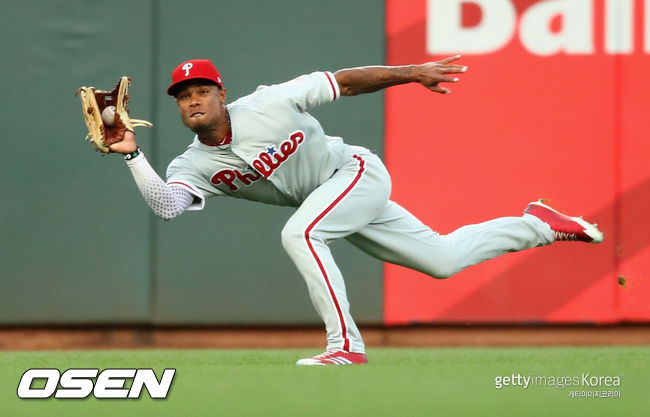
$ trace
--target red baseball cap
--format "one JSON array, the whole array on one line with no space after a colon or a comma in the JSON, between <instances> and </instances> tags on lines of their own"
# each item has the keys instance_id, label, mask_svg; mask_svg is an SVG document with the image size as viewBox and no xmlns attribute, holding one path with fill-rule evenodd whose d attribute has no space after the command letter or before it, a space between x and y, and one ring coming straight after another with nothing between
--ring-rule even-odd
<instances>
[{"instance_id":1,"label":"red baseball cap","mask_svg":"<svg viewBox=\"0 0 650 417\"><path fill-rule=\"evenodd\" d=\"M220 74L210 60L204 59L194 59L182 63L173 70L171 75L172 79L172 83L167 90L168 95L174 96L175 94L174 88L180 83L188 80L197 79L202 79L212 81L221 88L223 87Z\"/></svg>"}]
</instances>

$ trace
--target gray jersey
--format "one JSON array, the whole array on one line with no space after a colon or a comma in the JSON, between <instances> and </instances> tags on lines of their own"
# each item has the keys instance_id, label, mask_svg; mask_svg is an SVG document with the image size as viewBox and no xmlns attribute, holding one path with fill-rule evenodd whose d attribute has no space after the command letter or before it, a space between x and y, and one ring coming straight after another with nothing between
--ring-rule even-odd
<instances>
[{"instance_id":1,"label":"gray jersey","mask_svg":"<svg viewBox=\"0 0 650 417\"><path fill-rule=\"evenodd\" d=\"M194 203L187 210L199 210L203 208L205 198L216 196L228 196L261 202L275 205L294 206L300 204L282 193L269 181L260 174L249 167L243 160L232 153L230 147L224 147L209 146L202 143L195 137L193 142L184 153L174 159L169 165L167 171L167 183L183 185L196 197Z\"/></svg>"},{"instance_id":2,"label":"gray jersey","mask_svg":"<svg viewBox=\"0 0 650 417\"><path fill-rule=\"evenodd\" d=\"M314 72L281 84L269 86L260 86L255 92L228 105L232 126L232 150L250 166L274 184L281 191L294 200L302 201L317 187L330 177L341 164L346 148L341 138L326 136L319 122L306 111L310 108L336 100L340 94L334 75L328 72Z\"/></svg>"},{"instance_id":3,"label":"gray jersey","mask_svg":"<svg viewBox=\"0 0 650 417\"><path fill-rule=\"evenodd\" d=\"M167 169L167 183L183 184L198 198L189 210L203 209L205 197L225 195L279 205L297 206L317 187L330 177L341 164L343 156L352 151L340 138L325 135L320 123L305 110L335 100L340 94L334 75L328 72L314 72L281 84L269 86L259 86L255 92L228 105L232 126L232 144L215 147L202 144L196 137L186 152L174 159Z\"/></svg>"}]
</instances>

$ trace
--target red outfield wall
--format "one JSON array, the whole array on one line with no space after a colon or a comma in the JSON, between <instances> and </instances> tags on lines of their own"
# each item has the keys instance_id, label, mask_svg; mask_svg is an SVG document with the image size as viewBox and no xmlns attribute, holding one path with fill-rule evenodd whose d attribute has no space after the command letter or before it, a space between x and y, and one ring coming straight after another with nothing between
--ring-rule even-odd
<instances>
[{"instance_id":1,"label":"red outfield wall","mask_svg":"<svg viewBox=\"0 0 650 417\"><path fill-rule=\"evenodd\" d=\"M461 63L471 67L449 96L436 95L415 84L386 91L386 162L393 179L393 198L440 233L447 233L461 226L503 216L520 215L527 202L544 197L556 208L597 222L606 235L604 244L562 243L504 256L468 269L447 280L437 280L395 265L385 265L385 320L387 324L418 322L588 322L649 321L650 315L650 117L646 100L650 93L650 0L480 0L387 0L386 9L387 63L391 65L426 62L462 52ZM625 277L626 286L618 285L618 276Z\"/></svg>"}]
</instances>

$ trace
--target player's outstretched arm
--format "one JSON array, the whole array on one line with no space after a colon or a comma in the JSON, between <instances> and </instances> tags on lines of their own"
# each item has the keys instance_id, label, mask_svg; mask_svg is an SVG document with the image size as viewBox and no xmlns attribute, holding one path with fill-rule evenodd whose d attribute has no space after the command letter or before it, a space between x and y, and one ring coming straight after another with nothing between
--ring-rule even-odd
<instances>
[{"instance_id":1,"label":"player's outstretched arm","mask_svg":"<svg viewBox=\"0 0 650 417\"><path fill-rule=\"evenodd\" d=\"M165 220L169 220L179 215L183 212L192 204L194 197L190 192L183 187L176 185L168 185L161 179L148 162L144 154L140 153L138 156L126 161L130 169L134 179L144 199L157 216ZM134 132L127 131L123 141L113 144L109 147L111 151L124 154L131 154L138 149Z\"/></svg>"},{"instance_id":2,"label":"player's outstretched arm","mask_svg":"<svg viewBox=\"0 0 650 417\"><path fill-rule=\"evenodd\" d=\"M460 59L460 54L437 62L430 62L418 65L396 66L370 66L338 70L334 75L339 85L341 96L352 96L360 94L371 93L392 86L415 82L419 83L432 91L443 94L449 94L450 90L438 84L445 82L455 83L459 81L458 77L447 75L463 73L467 70L467 66L451 64L455 60Z\"/></svg>"}]
</instances>

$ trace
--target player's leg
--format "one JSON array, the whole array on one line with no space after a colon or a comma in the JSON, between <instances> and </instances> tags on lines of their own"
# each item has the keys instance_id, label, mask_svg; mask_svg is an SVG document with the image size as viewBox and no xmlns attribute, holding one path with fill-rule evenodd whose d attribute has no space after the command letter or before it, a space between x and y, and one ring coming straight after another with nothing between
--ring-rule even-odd
<instances>
[{"instance_id":1,"label":"player's leg","mask_svg":"<svg viewBox=\"0 0 650 417\"><path fill-rule=\"evenodd\" d=\"M306 281L311 299L317 311L325 323L327 332L328 349L341 349L351 352L363 353L365 349L360 333L350 314L343 277L335 263L328 245L330 241L355 233L370 221L378 216L385 206L390 194L390 179L381 161L375 156L369 153L361 153L354 156L327 181L310 194L287 223L282 232L282 241L285 248Z\"/></svg>"},{"instance_id":2,"label":"player's leg","mask_svg":"<svg viewBox=\"0 0 650 417\"><path fill-rule=\"evenodd\" d=\"M446 278L469 266L494 258L508 252L512 252L552 243L555 239L550 227L537 217L527 214L521 217L505 217L462 227L447 235L441 235L433 231L405 209L390 200L379 216L358 232L348 237L349 241L371 255L385 261L408 267L438 278Z\"/></svg>"}]
</instances>

